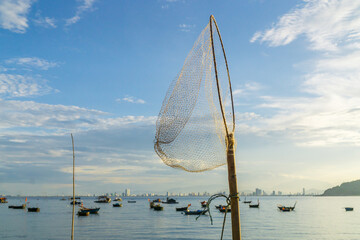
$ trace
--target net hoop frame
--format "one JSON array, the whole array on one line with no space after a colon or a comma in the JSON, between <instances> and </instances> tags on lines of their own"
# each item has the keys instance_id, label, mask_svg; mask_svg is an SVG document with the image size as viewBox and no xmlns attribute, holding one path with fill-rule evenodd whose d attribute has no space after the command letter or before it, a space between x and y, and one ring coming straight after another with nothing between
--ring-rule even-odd
<instances>
[{"instance_id":1,"label":"net hoop frame","mask_svg":"<svg viewBox=\"0 0 360 240\"><path fill-rule=\"evenodd\" d=\"M235 120L234 105L233 98L232 89L228 64L224 47L220 32L216 21L214 16L212 15L211 14L209 22L210 28L210 36L212 48L214 67L216 81L219 100L220 107L224 124L227 138L229 138L229 130L227 125L224 107L222 103L221 93L220 89L220 85L218 77L217 67L213 37L213 30L212 23L214 23L221 45L225 63L226 67L229 85L229 88L231 100L231 106L232 114L233 128L230 133L234 133L235 129Z\"/></svg>"}]
</instances>

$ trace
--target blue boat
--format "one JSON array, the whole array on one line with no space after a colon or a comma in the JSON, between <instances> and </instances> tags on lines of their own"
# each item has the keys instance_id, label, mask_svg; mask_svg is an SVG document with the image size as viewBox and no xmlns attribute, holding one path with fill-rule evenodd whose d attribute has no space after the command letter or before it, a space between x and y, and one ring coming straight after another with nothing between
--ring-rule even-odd
<instances>
[{"instance_id":1,"label":"blue boat","mask_svg":"<svg viewBox=\"0 0 360 240\"><path fill-rule=\"evenodd\" d=\"M205 214L208 210L200 210L192 211L188 210L183 212L185 213L183 214L188 215L201 215Z\"/></svg>"},{"instance_id":2,"label":"blue boat","mask_svg":"<svg viewBox=\"0 0 360 240\"><path fill-rule=\"evenodd\" d=\"M87 208L83 207L79 210L83 211L87 211L91 214L98 214L98 210L99 212L100 208Z\"/></svg>"}]
</instances>

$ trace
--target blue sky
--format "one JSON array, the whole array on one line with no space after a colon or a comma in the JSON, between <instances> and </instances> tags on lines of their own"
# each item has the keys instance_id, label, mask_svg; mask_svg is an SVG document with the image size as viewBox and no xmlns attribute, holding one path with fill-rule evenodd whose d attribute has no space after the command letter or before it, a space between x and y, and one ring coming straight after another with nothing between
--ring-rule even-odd
<instances>
[{"instance_id":1,"label":"blue sky","mask_svg":"<svg viewBox=\"0 0 360 240\"><path fill-rule=\"evenodd\" d=\"M257 187L270 191L301 192L302 188L323 190L328 187L359 178L360 136L359 118L360 92L360 71L357 66L360 59L360 3L356 1L314 0L303 1L275 0L217 1L191 0L122 1L110 0L72 0L60 1L30 0L0 0L0 194L69 194L71 190L71 167L72 161L70 132L75 136L77 167L77 190L78 194L113 192L121 192L130 187L134 192L177 192L204 191L213 192L227 190L227 172L224 166L211 171L195 174L170 168L162 163L153 150L156 119L169 84L177 74L196 39L206 25L211 14L217 19L226 49L234 92L237 117L237 168L240 191L252 190Z\"/></svg>"}]
</instances>

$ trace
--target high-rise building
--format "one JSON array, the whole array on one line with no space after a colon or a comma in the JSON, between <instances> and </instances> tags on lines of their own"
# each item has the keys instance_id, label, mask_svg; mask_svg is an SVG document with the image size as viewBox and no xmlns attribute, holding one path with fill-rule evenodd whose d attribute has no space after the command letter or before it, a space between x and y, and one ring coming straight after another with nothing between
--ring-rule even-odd
<instances>
[{"instance_id":1,"label":"high-rise building","mask_svg":"<svg viewBox=\"0 0 360 240\"><path fill-rule=\"evenodd\" d=\"M130 189L125 189L125 196L130 196L131 194L130 193Z\"/></svg>"},{"instance_id":2,"label":"high-rise building","mask_svg":"<svg viewBox=\"0 0 360 240\"><path fill-rule=\"evenodd\" d=\"M304 197L305 193L305 188L303 188L303 194L302 194Z\"/></svg>"},{"instance_id":3,"label":"high-rise building","mask_svg":"<svg viewBox=\"0 0 360 240\"><path fill-rule=\"evenodd\" d=\"M255 194L256 196L260 196L262 194L262 190L257 188L256 189Z\"/></svg>"},{"instance_id":4,"label":"high-rise building","mask_svg":"<svg viewBox=\"0 0 360 240\"><path fill-rule=\"evenodd\" d=\"M278 191L278 195L282 195L282 192L280 191Z\"/></svg>"}]
</instances>

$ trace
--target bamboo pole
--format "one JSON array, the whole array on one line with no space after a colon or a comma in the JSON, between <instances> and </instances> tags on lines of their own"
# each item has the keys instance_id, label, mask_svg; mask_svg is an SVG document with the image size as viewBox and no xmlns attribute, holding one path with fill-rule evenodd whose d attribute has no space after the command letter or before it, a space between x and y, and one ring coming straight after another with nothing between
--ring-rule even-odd
<instances>
[{"instance_id":1,"label":"bamboo pole","mask_svg":"<svg viewBox=\"0 0 360 240\"><path fill-rule=\"evenodd\" d=\"M73 153L73 201L72 218L72 225L71 236L71 240L75 239L74 238L74 221L75 205L75 159L74 142L73 135L71 134L72 143Z\"/></svg>"},{"instance_id":2,"label":"bamboo pole","mask_svg":"<svg viewBox=\"0 0 360 240\"><path fill-rule=\"evenodd\" d=\"M237 184L236 168L235 161L234 143L235 143L234 137L233 133L230 133L228 137L227 159L228 173L228 178L230 195L231 205L231 212L232 234L232 239L235 240L241 240L241 228L240 219L239 200Z\"/></svg>"},{"instance_id":3,"label":"bamboo pole","mask_svg":"<svg viewBox=\"0 0 360 240\"><path fill-rule=\"evenodd\" d=\"M232 234L232 240L241 240L240 210L239 209L239 198L238 193L236 172L235 157L234 147L235 141L234 137L235 125L235 117L233 100L231 84L229 71L225 51L222 40L220 32L215 19L212 14L210 17L210 36L212 48L214 68L219 100L220 108L222 115L226 134L227 150L228 179L231 204L231 212ZM233 128L231 132L228 129L226 120L224 107L222 103L222 100L219 81L218 76L216 58L214 43L213 38L213 29L212 24L214 23L221 45L225 61L229 84L231 98L233 122Z\"/></svg>"}]
</instances>

